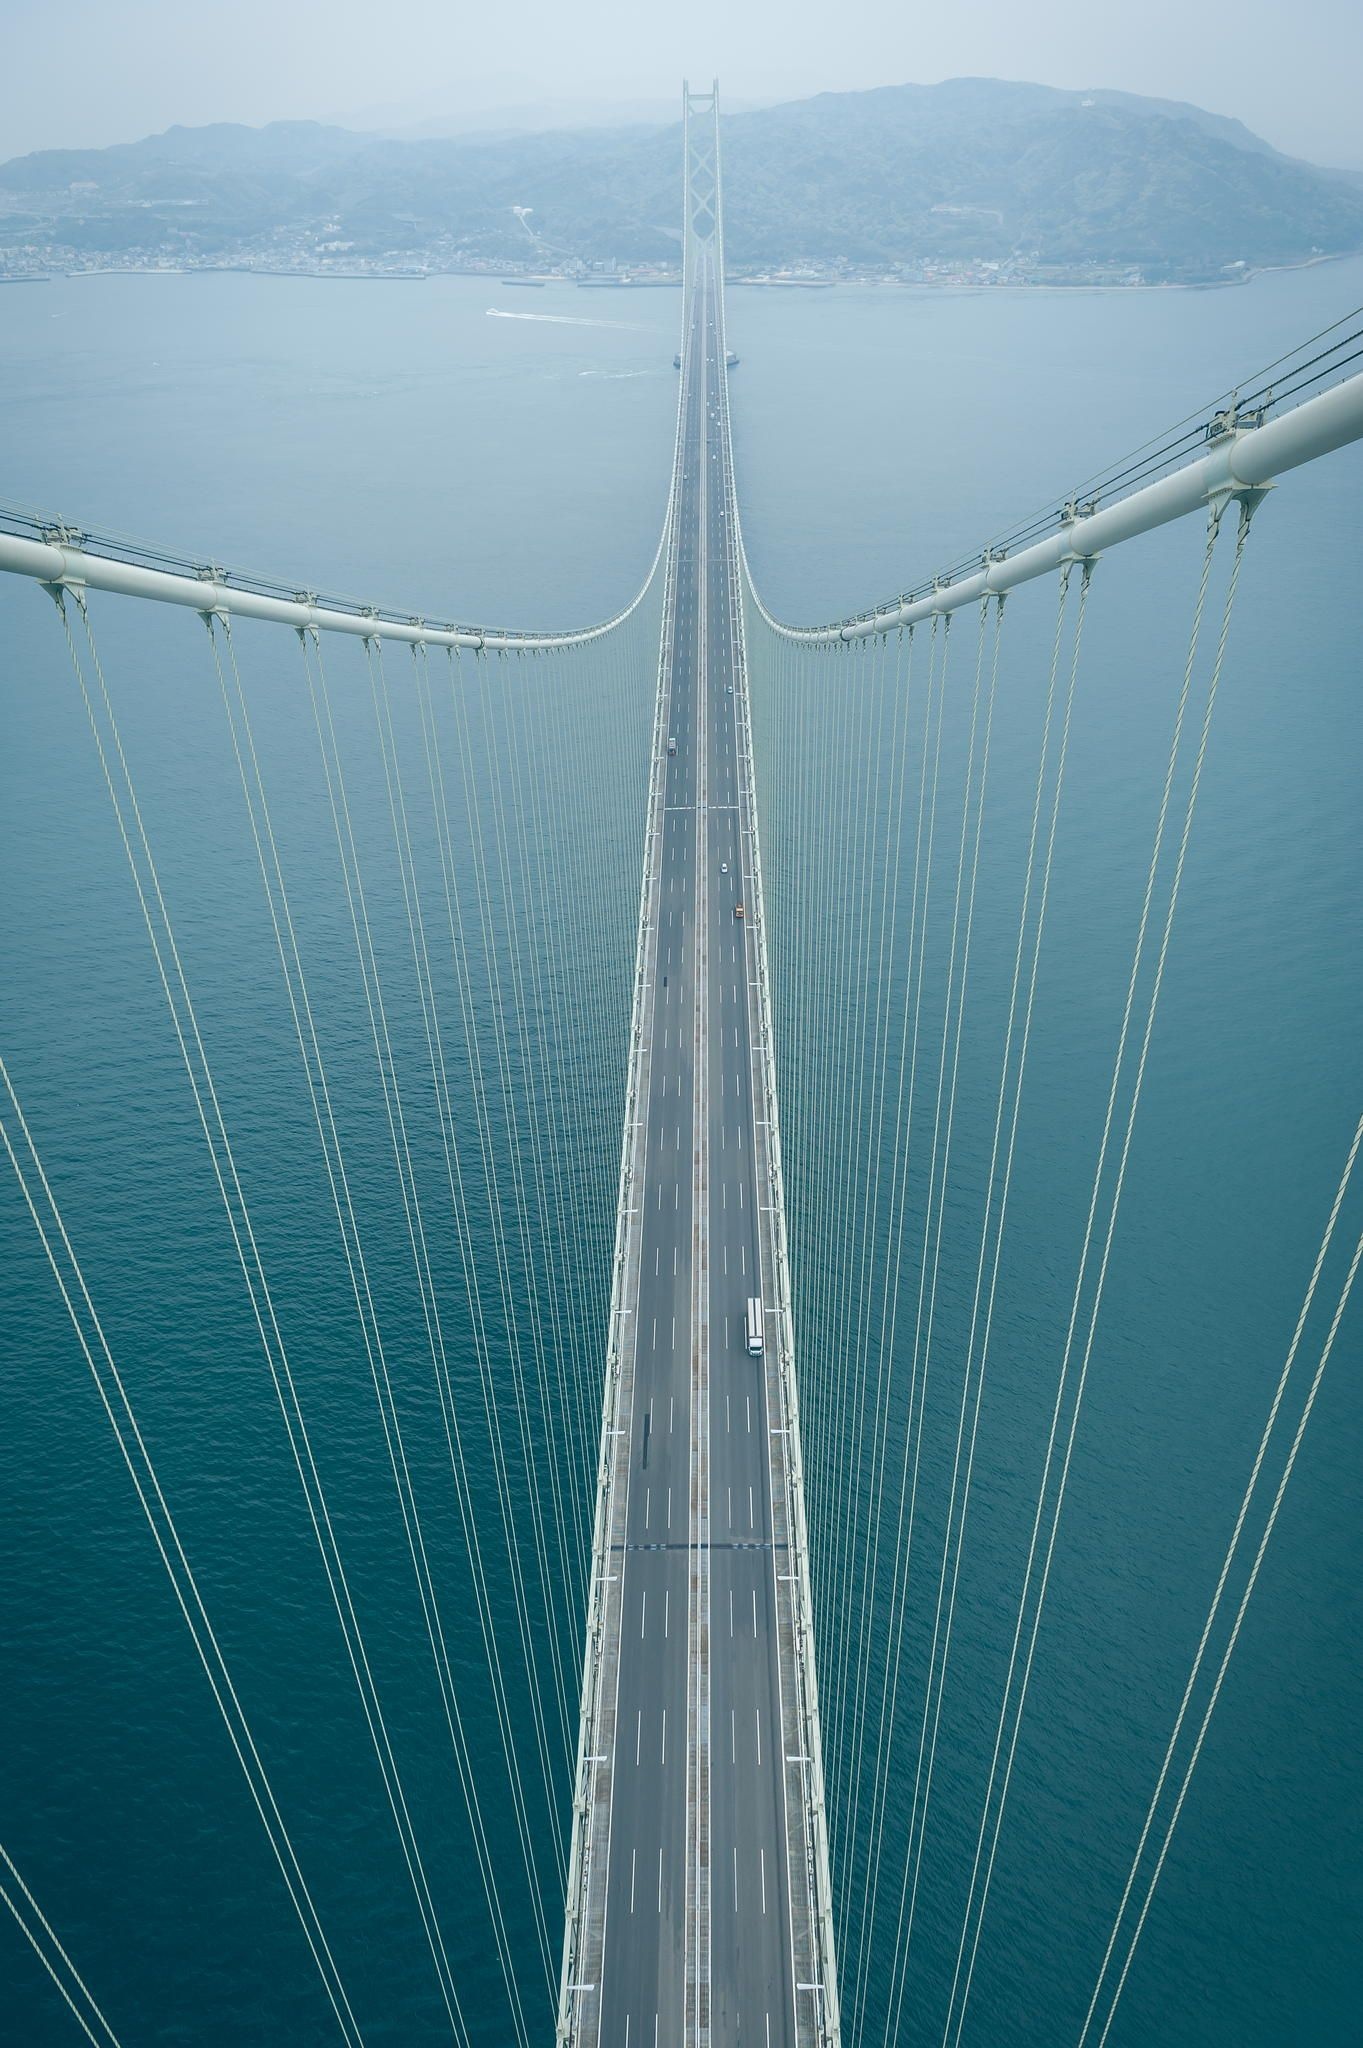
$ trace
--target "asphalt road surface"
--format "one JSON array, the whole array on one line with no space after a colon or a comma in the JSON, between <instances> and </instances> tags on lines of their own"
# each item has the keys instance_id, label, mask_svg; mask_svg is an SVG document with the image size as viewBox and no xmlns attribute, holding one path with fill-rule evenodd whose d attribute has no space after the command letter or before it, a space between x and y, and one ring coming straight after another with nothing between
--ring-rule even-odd
<instances>
[{"instance_id":1,"label":"asphalt road surface","mask_svg":"<svg viewBox=\"0 0 1363 2048\"><path fill-rule=\"evenodd\" d=\"M722 399L723 339L708 258L700 266L686 342L680 476L673 544L673 604L664 652L666 775L659 888L644 963L653 980L653 1034L647 1093L637 1292L624 1306L636 1319L625 1544L610 1566L620 1574L618 1684L610 1799L598 2040L612 2048L677 2048L705 2037L728 2048L793 2048L797 2042L775 1576L787 1563L772 1541L771 1464L774 1443L762 1360L746 1353L745 1303L761 1291L750 1033L749 980L756 970L747 924L734 914L745 893L734 606Z\"/></svg>"}]
</instances>

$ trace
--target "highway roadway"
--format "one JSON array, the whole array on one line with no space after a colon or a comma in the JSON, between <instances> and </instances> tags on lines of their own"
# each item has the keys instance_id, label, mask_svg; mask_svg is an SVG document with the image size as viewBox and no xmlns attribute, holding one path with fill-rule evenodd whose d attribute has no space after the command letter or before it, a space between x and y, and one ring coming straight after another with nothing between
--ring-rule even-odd
<instances>
[{"instance_id":1,"label":"highway roadway","mask_svg":"<svg viewBox=\"0 0 1363 2048\"><path fill-rule=\"evenodd\" d=\"M745 1303L758 1295L774 1331L762 1278L754 1081L750 1018L753 965L750 917L740 920L749 832L746 779L739 771L742 726L728 486L722 317L708 255L698 267L683 358L683 400L671 562L672 598L661 667L662 810L645 953L651 1045L632 1189L639 1222L621 1313L632 1318L633 1376L623 1537L613 1545L616 1692L613 1747L602 1787L609 1806L600 1977L580 2013L594 2039L613 2048L690 2048L698 2042L794 2048L797 2032L776 1574L787 1562L773 1539L772 1456L779 1453L779 1417L768 1412L767 1369L746 1351Z\"/></svg>"}]
</instances>

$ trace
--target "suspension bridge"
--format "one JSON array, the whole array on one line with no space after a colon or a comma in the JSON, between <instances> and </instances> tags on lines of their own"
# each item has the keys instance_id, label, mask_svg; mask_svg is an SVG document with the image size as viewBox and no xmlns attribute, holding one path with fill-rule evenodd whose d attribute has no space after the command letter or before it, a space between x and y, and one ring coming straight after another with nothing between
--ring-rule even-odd
<instances>
[{"instance_id":1,"label":"suspension bridge","mask_svg":"<svg viewBox=\"0 0 1363 2048\"><path fill-rule=\"evenodd\" d=\"M839 2042L964 2037L1235 607L1258 506L1291 473L1363 438L1359 329L1347 321L971 557L855 616L817 627L781 623L762 602L742 540L730 430L717 91L684 96L684 289L674 464L665 525L637 598L594 630L494 631L335 599L57 523L0 517L0 568L54 599L64 649L260 1362L281 1423L319 1586L353 1687L395 1881L409 1895L432 1987L427 2029L461 2041L832 2048ZM1196 530L1187 635L1142 855L1090 1175L1047 1357L1049 1424L981 1713L978 1824L966 1829L948 1935L924 1868L949 1772L952 1659L1087 625L1112 557L1143 534ZM223 734L277 976L297 1126L316 1169L321 1238L339 1261L346 1351L376 1413L413 1639L457 1810L457 1869L441 1866L396 1713L390 1653L324 1445L233 1060L197 988L157 814L139 787L137 721L107 654L103 595L195 631ZM1360 1126L1342 1133L1258 1443L1078 2016L1080 2048L1107 2042L1302 1438L1351 1296ZM332 2031L365 2038L345 1957L336 1951L314 1853L302 1839L141 1420L127 1367L8 1063L0 1102L4 1147L303 1939ZM336 916L322 925L298 905L302 851L250 667L289 645L334 858ZM1034 718L1035 782L1000 850L990 789L999 727L1009 722L1009 604L1029 584L1054 600L1020 697ZM0 1873L6 1903L72 2015L92 2041L120 2039L14 1860ZM354 1029L338 1032L320 989L338 945L349 963ZM476 1923L487 1978L475 1997L452 1940L452 1912ZM386 1242L373 1186L381 1168L396 1237Z\"/></svg>"}]
</instances>

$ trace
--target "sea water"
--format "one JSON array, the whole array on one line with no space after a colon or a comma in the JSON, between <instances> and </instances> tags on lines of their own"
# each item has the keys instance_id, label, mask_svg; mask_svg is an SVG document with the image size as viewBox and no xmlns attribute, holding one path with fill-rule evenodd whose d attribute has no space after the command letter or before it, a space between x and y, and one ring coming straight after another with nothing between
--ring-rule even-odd
<instances>
[{"instance_id":1,"label":"sea water","mask_svg":"<svg viewBox=\"0 0 1363 2048\"><path fill-rule=\"evenodd\" d=\"M965 2040L1045 2048L1076 2035L1358 1107L1361 721L1356 615L1363 463L1356 450L1284 482L1257 516ZM96 276L0 291L1 498L91 530L423 615L534 626L592 622L627 601L650 567L673 443L674 293L511 292L491 281ZM1 588L3 1047L255 1726L368 2040L433 2041L448 2032L54 611L36 587ZM122 2039L195 2043L325 2041L334 2030L265 1843L13 1179L1 1199L5 1427L1 1838ZM1363 263L1320 266L1219 292L946 292L862 288L731 293L735 439L748 555L766 603L799 620L855 609L963 556L1363 300ZM199 623L108 599L97 624L420 1819L465 2019L476 2041L510 2038L290 1030ZM1345 2043L1357 2036L1357 1317L1343 1331L1111 2039L1137 2044ZM1158 536L1096 576L1055 926L1053 998L1036 1056L997 1407L988 1408L942 1816L924 1861L928 1893L903 2038L940 2037L955 1928L1199 557L1200 535ZM280 828L357 1145L379 1128L296 655L251 644ZM4 1934L0 2032L20 2043L64 2040L71 2020L14 1928ZM404 1339L416 1323L383 1161L360 1169L387 1224L374 1256ZM1023 807L1036 764L1005 714L994 772L1000 819ZM413 1379L419 1483L438 1495L438 1416ZM531 2025L548 2035L551 2009L507 1875ZM450 1614L462 1667L481 1655L467 1613ZM433 1515L438 1562L458 1574L450 1519ZM492 1812L495 1854L514 1873L510 1820ZM983 936L1009 942L1002 894ZM495 1587L501 1627L514 1625L510 1591Z\"/></svg>"}]
</instances>

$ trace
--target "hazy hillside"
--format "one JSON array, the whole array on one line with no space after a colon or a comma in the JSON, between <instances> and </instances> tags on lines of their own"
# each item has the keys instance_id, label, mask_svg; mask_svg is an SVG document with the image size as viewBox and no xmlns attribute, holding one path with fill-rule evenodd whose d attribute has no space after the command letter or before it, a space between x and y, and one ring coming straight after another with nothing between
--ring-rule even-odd
<instances>
[{"instance_id":1,"label":"hazy hillside","mask_svg":"<svg viewBox=\"0 0 1363 2048\"><path fill-rule=\"evenodd\" d=\"M1238 123L1185 106L1102 90L1082 94L982 79L841 94L733 115L724 122L727 249L731 267L1027 260L1035 266L1132 265L1148 276L1216 277L1229 265L1286 262L1363 247L1363 184L1281 156ZM339 249L357 259L662 261L676 254L679 201L679 131L655 126L548 134L383 139L310 123L281 123L257 130L224 125L182 129L110 150L43 152L0 165L0 245L204 260L225 253Z\"/></svg>"}]
</instances>

